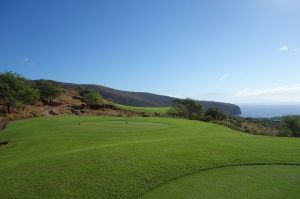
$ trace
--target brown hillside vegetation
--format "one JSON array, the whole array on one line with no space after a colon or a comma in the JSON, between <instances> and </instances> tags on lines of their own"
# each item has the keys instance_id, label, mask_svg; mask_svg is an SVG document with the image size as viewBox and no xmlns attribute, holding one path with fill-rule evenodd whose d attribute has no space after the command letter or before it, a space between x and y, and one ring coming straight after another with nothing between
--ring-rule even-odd
<instances>
[{"instance_id":1,"label":"brown hillside vegetation","mask_svg":"<svg viewBox=\"0 0 300 199\"><path fill-rule=\"evenodd\" d=\"M4 103L0 103L0 128L3 127L4 122L13 120L29 118L34 117L48 116L61 115L100 115L123 116L140 116L142 113L132 111L124 110L118 108L114 106L108 101L104 99L102 101L98 106L92 109L87 106L80 100L81 98L79 94L79 90L75 88L61 87L60 86L61 94L59 97L55 99L52 106L47 105L47 103L39 102L34 105L27 105L21 108L15 108L12 113L6 115Z\"/></svg>"}]
</instances>

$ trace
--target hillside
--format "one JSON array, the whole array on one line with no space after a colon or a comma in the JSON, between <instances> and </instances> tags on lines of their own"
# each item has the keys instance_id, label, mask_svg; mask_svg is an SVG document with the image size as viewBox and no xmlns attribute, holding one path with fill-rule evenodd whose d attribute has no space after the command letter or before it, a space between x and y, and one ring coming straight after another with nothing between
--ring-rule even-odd
<instances>
[{"instance_id":1,"label":"hillside","mask_svg":"<svg viewBox=\"0 0 300 199\"><path fill-rule=\"evenodd\" d=\"M6 107L3 102L2 103L0 99L0 128L1 130L4 124L3 122L21 119L36 117L50 116L61 115L99 115L122 116L139 116L142 114L134 110L123 109L117 107L117 104L113 105L110 101L103 99L99 107L92 109L85 105L80 99L80 95L78 89L68 87L60 87L61 95L55 99L53 105L49 106L48 104L41 101L32 105L27 105L22 108L15 108L13 112L9 114L6 114Z\"/></svg>"},{"instance_id":2,"label":"hillside","mask_svg":"<svg viewBox=\"0 0 300 199\"><path fill-rule=\"evenodd\" d=\"M163 114L167 113L175 98L143 92L136 92L122 91L98 85L65 83L48 80L50 82L56 84L61 94L59 97L55 98L54 103L50 107L47 101L46 102L40 101L32 105L27 105L22 108L15 108L11 114L6 115L6 107L4 103L0 101L0 121L7 121L25 118L54 115L99 115L132 116L142 115L145 113L155 115ZM100 93L103 97L101 104L103 104L96 109L90 109L81 101L79 92L84 89L94 90ZM236 115L240 114L240 108L236 105L224 103L204 101L199 102L206 108L211 107L216 107L221 111L230 115Z\"/></svg>"},{"instance_id":3,"label":"hillside","mask_svg":"<svg viewBox=\"0 0 300 199\"><path fill-rule=\"evenodd\" d=\"M172 105L172 103L176 98L144 92L140 92L122 91L99 85L89 84L76 84L70 83L54 82L64 87L72 87L74 88L79 87L98 91L104 98L123 105L142 107L167 107ZM241 115L241 110L239 106L233 104L227 103L208 101L199 101L203 106L206 109L210 107L218 108L220 111L225 113L229 115Z\"/></svg>"}]
</instances>

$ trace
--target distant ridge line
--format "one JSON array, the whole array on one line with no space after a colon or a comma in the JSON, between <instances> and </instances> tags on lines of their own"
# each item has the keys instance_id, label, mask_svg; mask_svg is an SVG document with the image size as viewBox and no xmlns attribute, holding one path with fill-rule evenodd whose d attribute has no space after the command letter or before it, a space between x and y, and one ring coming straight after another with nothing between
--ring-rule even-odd
<instances>
[{"instance_id":1,"label":"distant ridge line","mask_svg":"<svg viewBox=\"0 0 300 199\"><path fill-rule=\"evenodd\" d=\"M178 98L156 94L146 92L142 92L124 91L115 89L100 85L92 84L85 84L67 83L51 81L63 87L67 87L89 89L94 90L98 92L105 98L117 103L130 106L145 107L166 107L171 106L174 100ZM200 102L204 108L204 109L208 109L209 107L218 108L220 111L232 116L236 116L241 114L241 110L240 107L234 104L228 103L210 101L206 101L198 100L199 104Z\"/></svg>"}]
</instances>

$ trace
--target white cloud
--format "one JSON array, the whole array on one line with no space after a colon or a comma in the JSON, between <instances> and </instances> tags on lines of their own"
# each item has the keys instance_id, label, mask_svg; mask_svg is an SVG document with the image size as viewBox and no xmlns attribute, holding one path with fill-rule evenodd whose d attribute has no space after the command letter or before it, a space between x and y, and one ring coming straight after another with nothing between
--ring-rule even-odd
<instances>
[{"instance_id":1,"label":"white cloud","mask_svg":"<svg viewBox=\"0 0 300 199\"><path fill-rule=\"evenodd\" d=\"M227 79L228 79L228 78L230 75L226 73L219 76L219 81L222 82Z\"/></svg>"},{"instance_id":2,"label":"white cloud","mask_svg":"<svg viewBox=\"0 0 300 199\"><path fill-rule=\"evenodd\" d=\"M286 46L281 46L279 49L279 50L284 51L286 51L290 49Z\"/></svg>"},{"instance_id":3,"label":"white cloud","mask_svg":"<svg viewBox=\"0 0 300 199\"><path fill-rule=\"evenodd\" d=\"M25 63L29 63L30 62L30 58L27 57L23 59L24 64Z\"/></svg>"},{"instance_id":4,"label":"white cloud","mask_svg":"<svg viewBox=\"0 0 300 199\"><path fill-rule=\"evenodd\" d=\"M239 90L235 92L234 96L240 99L245 99L256 102L300 102L300 83L299 85L289 86L280 86L272 88L262 89L245 89Z\"/></svg>"},{"instance_id":5,"label":"white cloud","mask_svg":"<svg viewBox=\"0 0 300 199\"><path fill-rule=\"evenodd\" d=\"M35 67L36 65L36 64L31 58L27 57L26 56L23 60L23 64L30 67Z\"/></svg>"}]
</instances>

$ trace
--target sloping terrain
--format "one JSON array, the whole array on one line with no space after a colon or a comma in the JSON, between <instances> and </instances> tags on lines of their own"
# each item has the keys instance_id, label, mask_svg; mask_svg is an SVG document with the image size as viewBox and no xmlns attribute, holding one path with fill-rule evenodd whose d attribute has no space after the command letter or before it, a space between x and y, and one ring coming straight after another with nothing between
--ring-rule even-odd
<instances>
[{"instance_id":1,"label":"sloping terrain","mask_svg":"<svg viewBox=\"0 0 300 199\"><path fill-rule=\"evenodd\" d=\"M104 98L109 99L114 102L119 104L131 106L146 107L166 107L171 106L175 98L172 97L142 92L136 92L122 91L99 85L85 84L77 84L67 83L55 82L61 86L77 88L78 87L95 90L99 92ZM203 106L206 109L210 107L218 108L220 111L225 113L229 115L238 115L242 113L239 106L233 104L227 103L207 101L199 101Z\"/></svg>"},{"instance_id":2,"label":"sloping terrain","mask_svg":"<svg viewBox=\"0 0 300 199\"><path fill-rule=\"evenodd\" d=\"M33 105L27 105L22 108L15 108L12 113L8 114L1 114L6 108L3 103L0 102L0 128L1 130L6 121L11 121L15 120L35 117L57 115L100 115L123 116L142 116L138 111L127 109L123 109L118 107L109 101L102 99L102 101L99 105L99 109L92 109L86 106L80 99L79 90L75 88L66 88L60 87L61 94L57 99L56 97L52 106L42 103L41 101Z\"/></svg>"},{"instance_id":3,"label":"sloping terrain","mask_svg":"<svg viewBox=\"0 0 300 199\"><path fill-rule=\"evenodd\" d=\"M0 143L9 142L0 146L0 198L30 199L38 198L127 198L148 197L157 198L158 195L173 198L168 194L169 186L186 187L176 192L183 198L214 198L207 193L213 193L217 196L225 191L229 192L231 188L235 188L235 198L264 198L255 196L243 197L249 192L241 190L248 187L250 192L262 192L261 186L255 186L251 173L258 175L258 185L263 185L275 178L279 181L265 188L272 189L265 192L269 197L284 198L276 191L281 189L286 193L293 189L290 196L296 199L300 197L298 186L300 177L299 169L300 161L300 139L262 136L257 136L238 132L216 124L181 119L128 117L85 117L67 116L65 117L51 117L37 118L10 123L4 131L0 133ZM221 170L216 173L204 174L210 169L230 166L235 165L266 165L260 170L243 169L237 170ZM242 181L240 187L235 186L238 178L244 174L248 177ZM203 182L203 175L208 179L216 179ZM276 168L271 165L287 165ZM214 182L220 178L220 183ZM193 183L199 183L199 187Z\"/></svg>"}]
</instances>

